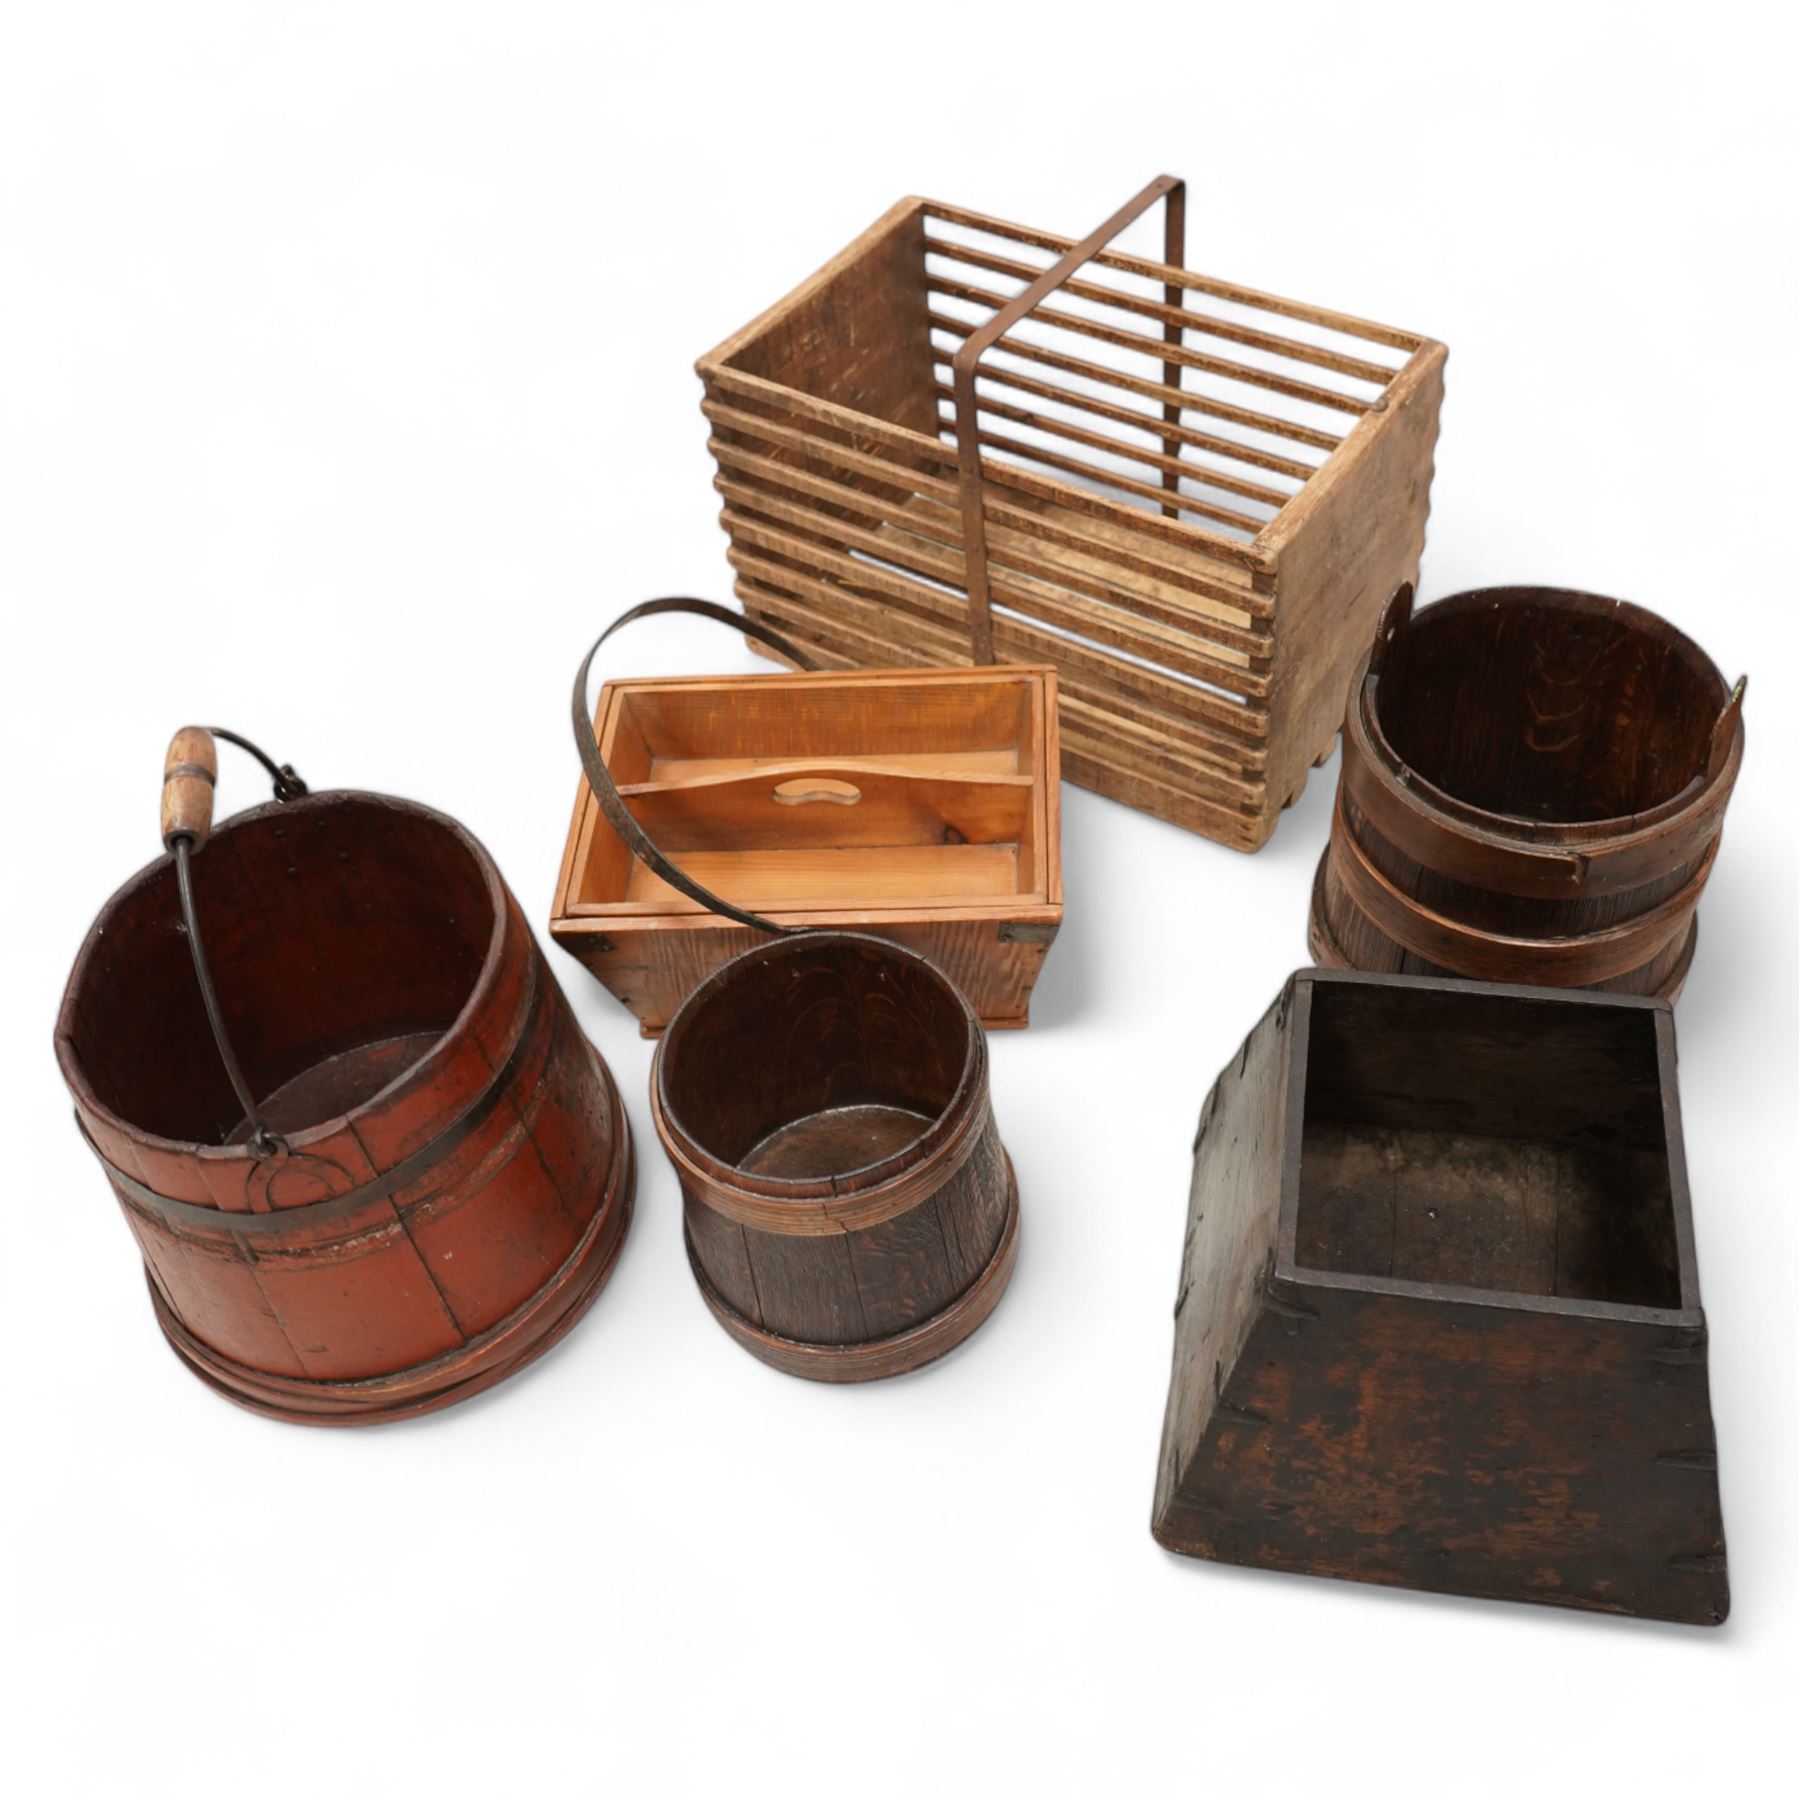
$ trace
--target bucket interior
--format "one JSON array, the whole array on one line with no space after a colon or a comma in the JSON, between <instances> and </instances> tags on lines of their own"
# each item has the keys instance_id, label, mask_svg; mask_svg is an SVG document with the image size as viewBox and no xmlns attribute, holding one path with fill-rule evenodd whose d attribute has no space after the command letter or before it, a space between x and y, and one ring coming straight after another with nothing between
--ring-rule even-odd
<instances>
[{"instance_id":1,"label":"bucket interior","mask_svg":"<svg viewBox=\"0 0 1800 1800\"><path fill-rule=\"evenodd\" d=\"M472 840L436 814L373 796L325 794L229 821L192 860L196 910L226 1024L249 1084L279 1131L294 1132L341 1114L366 1101L432 1048L453 1023L473 992L498 924L494 897ZM70 1046L100 1103L132 1127L177 1141L215 1144L240 1139L248 1129L211 1037L181 919L174 865L165 859L115 898L74 981L66 1021Z\"/></svg>"},{"instance_id":2,"label":"bucket interior","mask_svg":"<svg viewBox=\"0 0 1800 1800\"><path fill-rule=\"evenodd\" d=\"M1377 687L1379 727L1404 764L1447 795L1484 811L1548 822L1574 824L1635 815L1668 802L1705 775L1711 732L1727 695L1718 672L1692 642L1639 610L1592 598L1529 590L1444 602L1421 610L1396 645Z\"/></svg>"},{"instance_id":3,"label":"bucket interior","mask_svg":"<svg viewBox=\"0 0 1800 1800\"><path fill-rule=\"evenodd\" d=\"M914 1143L951 1107L975 1054L980 1030L946 979L920 958L864 937L819 933L779 941L730 963L683 1007L669 1028L661 1054L662 1101L671 1123L710 1156L759 1178L797 1180L850 1174L892 1158Z\"/></svg>"}]
</instances>

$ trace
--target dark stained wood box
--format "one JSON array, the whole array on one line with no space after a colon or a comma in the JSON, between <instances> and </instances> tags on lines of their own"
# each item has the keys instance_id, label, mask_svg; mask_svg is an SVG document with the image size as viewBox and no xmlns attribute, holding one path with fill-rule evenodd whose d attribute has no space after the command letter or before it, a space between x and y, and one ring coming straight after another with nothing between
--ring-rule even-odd
<instances>
[{"instance_id":1,"label":"dark stained wood box","mask_svg":"<svg viewBox=\"0 0 1800 1800\"><path fill-rule=\"evenodd\" d=\"M1725 1618L1728 1592L1701 1305L1683 1154L1671 1008L1656 999L1311 970L1295 975L1209 1094L1200 1121L1152 1530L1169 1550L1231 1563L1701 1623Z\"/></svg>"}]
</instances>

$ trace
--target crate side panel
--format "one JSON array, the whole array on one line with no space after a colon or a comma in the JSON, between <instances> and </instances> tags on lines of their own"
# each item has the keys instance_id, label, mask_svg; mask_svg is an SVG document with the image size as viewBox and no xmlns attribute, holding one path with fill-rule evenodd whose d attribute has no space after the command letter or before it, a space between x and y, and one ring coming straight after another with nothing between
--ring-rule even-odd
<instances>
[{"instance_id":1,"label":"crate side panel","mask_svg":"<svg viewBox=\"0 0 1800 1800\"><path fill-rule=\"evenodd\" d=\"M1234 849L1252 852L1267 835L1256 800L1260 775L1235 775L1189 751L1179 754L1144 741L1141 729L1117 721L1109 712L1082 703L1065 672L1058 676L1062 778ZM828 667L911 666L955 663L962 655L960 643L927 641L916 631L905 632L905 642L874 637L857 625L808 611L760 582L740 577L733 590L751 616L777 627Z\"/></svg>"},{"instance_id":2,"label":"crate side panel","mask_svg":"<svg viewBox=\"0 0 1800 1800\"><path fill-rule=\"evenodd\" d=\"M731 367L935 438L938 433L938 413L931 368L925 285L925 238L922 213L913 209L870 234L861 250L796 305L783 309L730 357Z\"/></svg>"},{"instance_id":3,"label":"crate side panel","mask_svg":"<svg viewBox=\"0 0 1800 1800\"><path fill-rule=\"evenodd\" d=\"M1443 384L1444 348L1434 344L1392 385L1384 408L1370 414L1284 516L1275 540L1276 596L1268 806L1272 817L1299 796L1312 766L1326 757L1341 726L1352 675L1373 641L1383 609L1401 583L1417 581L1423 549Z\"/></svg>"}]
</instances>

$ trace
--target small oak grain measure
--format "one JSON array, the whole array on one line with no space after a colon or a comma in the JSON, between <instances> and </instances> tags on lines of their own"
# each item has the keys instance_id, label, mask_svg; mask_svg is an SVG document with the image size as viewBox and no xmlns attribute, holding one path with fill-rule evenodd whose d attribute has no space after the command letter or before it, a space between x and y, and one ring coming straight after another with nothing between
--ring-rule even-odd
<instances>
[{"instance_id":1,"label":"small oak grain measure","mask_svg":"<svg viewBox=\"0 0 1800 1800\"><path fill-rule=\"evenodd\" d=\"M752 1354L786 1373L831 1382L861 1381L911 1370L956 1347L989 1316L1011 1278L1019 1239L1017 1186L991 1111L986 1038L967 1001L933 964L910 950L860 933L799 932L770 939L711 974L682 1006L657 1049L652 1070L652 1118L682 1184L687 1250L703 1297L719 1323Z\"/></svg>"}]
</instances>

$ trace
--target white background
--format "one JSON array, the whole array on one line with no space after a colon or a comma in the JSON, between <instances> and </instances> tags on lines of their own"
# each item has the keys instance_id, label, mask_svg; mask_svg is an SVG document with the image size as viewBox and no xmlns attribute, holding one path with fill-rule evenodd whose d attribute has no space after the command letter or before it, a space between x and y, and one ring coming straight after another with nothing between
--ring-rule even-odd
<instances>
[{"instance_id":1,"label":"white background","mask_svg":"<svg viewBox=\"0 0 1800 1800\"><path fill-rule=\"evenodd\" d=\"M1796 1589L1794 242L1791 54L1764 8L1051 7L8 8L0 56L0 553L5 605L4 1145L1 1779L27 1794L1093 1793L1790 1792ZM1046 966L1031 1031L994 1040L994 1097L1024 1193L1022 1259L1005 1304L965 1351L920 1377L843 1391L778 1377L729 1344L694 1294L644 1096L649 1053L629 1017L558 950L550 960L624 1088L642 1153L637 1222L611 1287L564 1348L490 1397L423 1422L358 1433L306 1432L236 1412L185 1373L155 1332L130 1238L71 1123L49 1048L62 978L95 909L152 852L159 759L173 725L213 717L259 737L313 780L421 797L469 823L542 925L576 780L563 695L584 644L621 605L656 592L729 593L693 362L911 191L1078 235L1163 168L1188 176L1192 266L1440 336L1452 347L1422 596L1507 580L1587 586L1659 608L1750 684L1748 753L1679 1023L1686 1132L1712 1358L1735 1611L1717 1633L1231 1570L1167 1557L1147 1533L1195 1114L1209 1082L1297 963L1335 763L1252 860L1066 788L1067 924ZM763 669L714 627L674 623L621 639L615 673ZM223 808L263 797L228 750Z\"/></svg>"}]
</instances>

